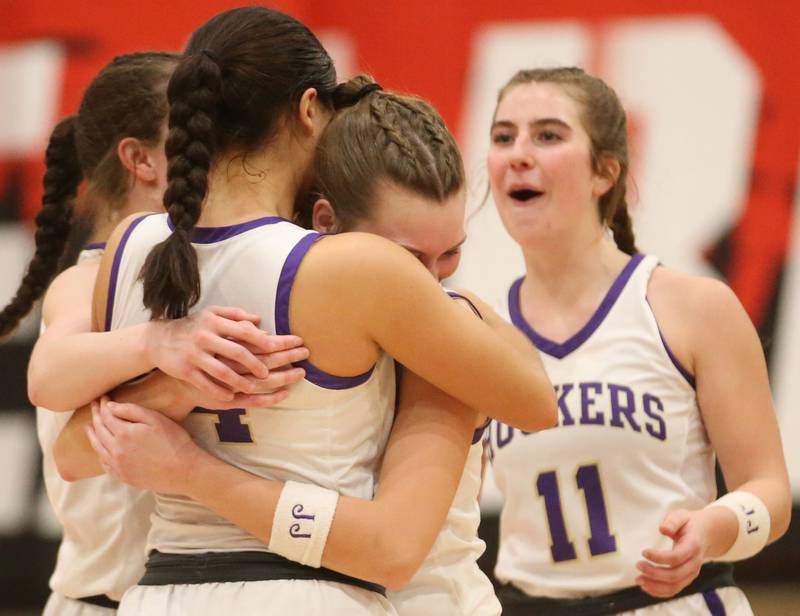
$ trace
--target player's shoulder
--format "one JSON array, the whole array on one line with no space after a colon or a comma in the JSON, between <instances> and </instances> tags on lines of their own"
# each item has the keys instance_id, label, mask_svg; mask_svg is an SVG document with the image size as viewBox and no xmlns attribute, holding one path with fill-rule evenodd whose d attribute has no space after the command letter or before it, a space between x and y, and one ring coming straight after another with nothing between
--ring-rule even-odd
<instances>
[{"instance_id":1,"label":"player's shoulder","mask_svg":"<svg viewBox=\"0 0 800 616\"><path fill-rule=\"evenodd\" d=\"M350 281L356 284L364 284L372 281L377 282L391 276L400 275L409 268L416 269L420 267L416 259L401 247L387 239L370 233L354 232L347 232L323 237L311 248L304 262L304 267L317 277L326 278L333 277L340 285Z\"/></svg>"},{"instance_id":2,"label":"player's shoulder","mask_svg":"<svg viewBox=\"0 0 800 616\"><path fill-rule=\"evenodd\" d=\"M79 301L85 303L87 298L91 297L100 264L100 258L85 260L66 269L53 279L44 296L42 306L42 318L46 324L51 323L56 315L63 313L67 306Z\"/></svg>"},{"instance_id":3,"label":"player's shoulder","mask_svg":"<svg viewBox=\"0 0 800 616\"><path fill-rule=\"evenodd\" d=\"M648 300L657 312L662 311L681 319L699 332L714 330L717 324L722 324L727 321L740 319L744 313L744 309L732 289L722 281L711 277L692 275L659 265L653 272L647 292Z\"/></svg>"}]
</instances>

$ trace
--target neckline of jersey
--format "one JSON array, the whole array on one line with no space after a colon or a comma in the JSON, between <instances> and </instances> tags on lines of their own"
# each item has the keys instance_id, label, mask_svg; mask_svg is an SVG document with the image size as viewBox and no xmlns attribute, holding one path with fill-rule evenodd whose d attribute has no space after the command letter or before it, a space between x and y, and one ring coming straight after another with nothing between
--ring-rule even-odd
<instances>
[{"instance_id":1,"label":"neckline of jersey","mask_svg":"<svg viewBox=\"0 0 800 616\"><path fill-rule=\"evenodd\" d=\"M267 216L228 226L214 227L193 227L191 234L191 242L197 244L209 244L219 242L236 236L252 229L271 224L275 224L281 222L291 222L284 218L276 216ZM167 224L170 230L174 232L174 226L168 214L167 216Z\"/></svg>"},{"instance_id":2,"label":"neckline of jersey","mask_svg":"<svg viewBox=\"0 0 800 616\"><path fill-rule=\"evenodd\" d=\"M598 329L616 302L636 268L644 258L644 254L638 253L633 255L612 284L598 307L584 326L564 342L556 342L538 333L527 321L522 314L520 304L520 289L524 276L514 281L509 291L508 302L510 316L513 324L525 334L539 351L558 359L562 359L577 349L590 338L593 333Z\"/></svg>"}]
</instances>

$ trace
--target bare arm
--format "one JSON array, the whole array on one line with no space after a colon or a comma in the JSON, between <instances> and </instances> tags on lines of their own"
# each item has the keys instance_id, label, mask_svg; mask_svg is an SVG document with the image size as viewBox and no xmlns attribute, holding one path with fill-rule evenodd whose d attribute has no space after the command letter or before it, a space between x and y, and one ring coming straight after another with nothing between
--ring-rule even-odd
<instances>
[{"instance_id":1,"label":"bare arm","mask_svg":"<svg viewBox=\"0 0 800 616\"><path fill-rule=\"evenodd\" d=\"M682 354L686 364L696 376L697 399L709 437L718 457L729 491L742 490L756 495L765 503L771 518L769 541L774 541L787 530L791 509L791 495L776 415L771 397L765 360L755 329L734 293L723 284L709 279L692 278L666 271L656 271L649 296L660 322L673 329L665 334L676 343L673 351ZM645 590L657 596L671 596L695 578L704 559L722 556L736 541L739 525L733 512L719 506L693 511L680 510L671 512L661 525L660 532L674 539L673 549L665 551L645 550L645 557L660 567L640 562ZM683 327L674 328L673 323L683 323Z\"/></svg>"},{"instance_id":2,"label":"bare arm","mask_svg":"<svg viewBox=\"0 0 800 616\"><path fill-rule=\"evenodd\" d=\"M156 371L137 381L120 386L110 393L112 401L122 403L134 403L154 410L175 421L181 421L196 407L222 410L230 408L268 408L281 402L288 394L287 386L301 380L306 373L300 367L281 370L271 370L266 380L247 377L256 391L269 393L236 394L232 400L211 399L191 385L160 372ZM62 430L54 446L54 457L59 474L67 481L75 481L99 475L104 473L85 431L92 421L91 405L86 405L76 411ZM284 363L282 354L276 354L273 358ZM287 352L293 354L298 351L294 349Z\"/></svg>"},{"instance_id":3,"label":"bare arm","mask_svg":"<svg viewBox=\"0 0 800 616\"><path fill-rule=\"evenodd\" d=\"M476 414L413 374L407 373L402 380L397 416L386 450L380 476L379 490L374 501L345 497L340 498L323 557L322 566L393 588L405 586L430 551L450 507L461 476L476 421ZM140 488L187 495L244 529L265 543L269 543L272 521L283 483L261 478L221 461L196 445L180 426L156 413L134 405L121 405L111 409L105 405L95 418L92 438L106 469L119 478Z\"/></svg>"},{"instance_id":4,"label":"bare arm","mask_svg":"<svg viewBox=\"0 0 800 616\"><path fill-rule=\"evenodd\" d=\"M355 374L373 364L381 348L409 369L464 403L513 426L530 431L551 427L556 423L555 393L539 362L531 361L529 356L492 331L491 327L450 301L430 275L408 252L384 239L368 234L349 233L323 239L312 248L300 266L290 300L290 317L294 331L305 338L313 353L312 360L321 368L334 374ZM352 339L336 341L330 331L321 331L319 314L341 325L340 331L354 332ZM352 363L343 362L343 342L351 352Z\"/></svg>"},{"instance_id":5,"label":"bare arm","mask_svg":"<svg viewBox=\"0 0 800 616\"><path fill-rule=\"evenodd\" d=\"M66 411L85 405L119 385L154 368L159 368L168 374L191 383L212 398L232 400L235 392L253 393L252 384L243 374L249 373L260 379L268 378L269 368L258 354L273 354L301 348L302 341L297 336L274 336L257 328L259 318L235 307L210 307L186 319L153 321L108 332L103 331L110 270L119 240L132 219L128 219L119 226L109 241L102 261L92 260L69 269L54 280L47 292L43 306L43 318L47 329L36 343L28 369L28 395L35 405L58 411ZM231 362L247 369L236 371Z\"/></svg>"}]
</instances>

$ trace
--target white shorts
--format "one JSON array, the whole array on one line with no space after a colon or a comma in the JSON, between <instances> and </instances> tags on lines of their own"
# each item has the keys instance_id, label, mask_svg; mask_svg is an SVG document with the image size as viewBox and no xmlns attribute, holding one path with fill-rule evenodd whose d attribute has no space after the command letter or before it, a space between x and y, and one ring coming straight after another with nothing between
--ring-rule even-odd
<instances>
[{"instance_id":1,"label":"white shorts","mask_svg":"<svg viewBox=\"0 0 800 616\"><path fill-rule=\"evenodd\" d=\"M148 586L135 586L128 590L123 597L118 612L119 616L217 616L221 614L233 614L243 616L396 616L395 610L384 596L368 590L342 583L312 580L271 580L263 581Z\"/></svg>"},{"instance_id":2,"label":"white shorts","mask_svg":"<svg viewBox=\"0 0 800 616\"><path fill-rule=\"evenodd\" d=\"M59 593L54 591L50 595L41 616L115 616L117 610L93 605L77 600L69 598Z\"/></svg>"},{"instance_id":3,"label":"white shorts","mask_svg":"<svg viewBox=\"0 0 800 616\"><path fill-rule=\"evenodd\" d=\"M745 595L738 587L726 587L710 591L695 594L647 607L619 613L618 616L753 616L753 612Z\"/></svg>"}]
</instances>

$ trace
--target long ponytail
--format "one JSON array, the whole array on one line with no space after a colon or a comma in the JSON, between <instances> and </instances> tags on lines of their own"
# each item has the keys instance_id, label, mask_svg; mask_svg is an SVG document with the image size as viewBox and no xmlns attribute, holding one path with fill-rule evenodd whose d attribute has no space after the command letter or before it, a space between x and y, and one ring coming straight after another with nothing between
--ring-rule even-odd
<instances>
[{"instance_id":1,"label":"long ponytail","mask_svg":"<svg viewBox=\"0 0 800 616\"><path fill-rule=\"evenodd\" d=\"M199 300L201 289L197 255L189 237L201 214L201 207L208 190L208 173L215 150L214 123L221 100L221 72L217 63L207 54L201 53L187 58L178 66L168 86L167 95L170 103L169 132L165 146L168 163L168 183L164 198L164 204L173 227L173 234L152 249L146 260L141 273L144 288L143 303L151 312L152 318L179 318L187 315L190 308Z\"/></svg>"}]
</instances>

